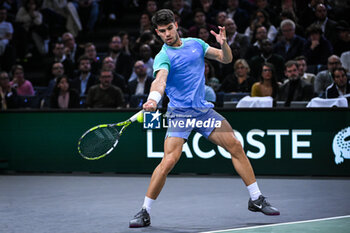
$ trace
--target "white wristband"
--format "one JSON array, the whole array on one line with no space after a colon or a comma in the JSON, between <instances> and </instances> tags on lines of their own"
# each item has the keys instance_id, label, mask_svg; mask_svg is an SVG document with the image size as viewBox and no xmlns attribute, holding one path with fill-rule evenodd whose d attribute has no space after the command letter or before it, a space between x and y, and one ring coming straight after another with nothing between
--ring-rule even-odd
<instances>
[{"instance_id":1,"label":"white wristband","mask_svg":"<svg viewBox=\"0 0 350 233\"><path fill-rule=\"evenodd\" d=\"M151 99L155 101L156 101L157 105L158 104L162 97L162 95L157 91L154 91L150 92L150 93L147 100Z\"/></svg>"}]
</instances>

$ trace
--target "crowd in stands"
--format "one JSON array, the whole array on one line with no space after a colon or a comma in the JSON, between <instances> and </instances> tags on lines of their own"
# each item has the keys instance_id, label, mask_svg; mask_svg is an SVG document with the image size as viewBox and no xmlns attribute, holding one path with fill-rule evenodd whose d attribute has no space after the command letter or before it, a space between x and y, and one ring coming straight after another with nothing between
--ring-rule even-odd
<instances>
[{"instance_id":1,"label":"crowd in stands","mask_svg":"<svg viewBox=\"0 0 350 233\"><path fill-rule=\"evenodd\" d=\"M206 99L220 107L226 96L235 96L239 98L246 95L253 97L271 96L275 101L284 101L287 107L294 101L310 101L313 97L336 98L350 93L350 5L349 1L331 0L172 0L164 1L146 0L0 0L0 97L2 110L27 107L40 108L140 108L146 99L153 79L153 61L163 44L152 27L151 20L153 14L164 7L174 11L180 37L193 37L200 38L211 46L221 48L209 31L218 31L218 26L225 26L228 43L232 50L233 60L230 64L222 64L212 60L205 60ZM40 67L40 71L45 74L39 85L32 84L35 77L26 73L28 61ZM101 28L118 30L102 44L95 41L94 33ZM124 20L130 19L129 13L137 17L138 23L131 23L125 28L118 28ZM162 105L166 104L165 97Z\"/></svg>"}]
</instances>

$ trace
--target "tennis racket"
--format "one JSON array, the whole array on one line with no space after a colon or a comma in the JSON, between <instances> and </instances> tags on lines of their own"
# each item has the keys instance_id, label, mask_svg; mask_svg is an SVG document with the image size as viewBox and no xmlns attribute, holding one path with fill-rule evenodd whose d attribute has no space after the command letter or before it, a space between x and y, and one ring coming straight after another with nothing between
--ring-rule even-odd
<instances>
[{"instance_id":1,"label":"tennis racket","mask_svg":"<svg viewBox=\"0 0 350 233\"><path fill-rule=\"evenodd\" d=\"M80 138L78 142L78 151L81 156L85 159L90 160L97 160L102 158L106 156L113 151L114 148L116 147L121 136L125 130L132 122L136 121L139 114L143 114L143 109L125 121L113 124L104 124L98 125L86 131ZM117 127L122 127L119 131Z\"/></svg>"}]
</instances>

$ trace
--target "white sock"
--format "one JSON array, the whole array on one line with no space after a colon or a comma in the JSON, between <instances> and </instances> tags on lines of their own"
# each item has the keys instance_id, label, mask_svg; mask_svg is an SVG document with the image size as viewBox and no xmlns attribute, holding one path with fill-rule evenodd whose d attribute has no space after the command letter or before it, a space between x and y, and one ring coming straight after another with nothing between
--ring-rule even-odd
<instances>
[{"instance_id":1,"label":"white sock","mask_svg":"<svg viewBox=\"0 0 350 233\"><path fill-rule=\"evenodd\" d=\"M253 183L248 186L247 187L248 190L251 198L253 202L254 201L257 200L261 194L261 193L257 184L257 182L255 182Z\"/></svg>"},{"instance_id":2,"label":"white sock","mask_svg":"<svg viewBox=\"0 0 350 233\"><path fill-rule=\"evenodd\" d=\"M155 200L152 199L147 197L146 195L144 201L144 202L142 207L146 209L149 215L151 212L151 206L152 204Z\"/></svg>"}]
</instances>

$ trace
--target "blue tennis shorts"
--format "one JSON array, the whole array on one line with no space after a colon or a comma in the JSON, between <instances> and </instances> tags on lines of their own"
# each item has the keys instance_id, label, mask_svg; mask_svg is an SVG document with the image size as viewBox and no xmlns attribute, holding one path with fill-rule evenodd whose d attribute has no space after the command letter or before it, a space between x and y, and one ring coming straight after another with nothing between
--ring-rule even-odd
<instances>
[{"instance_id":1,"label":"blue tennis shorts","mask_svg":"<svg viewBox=\"0 0 350 233\"><path fill-rule=\"evenodd\" d=\"M191 132L193 131L197 132L201 134L207 139L214 129L221 126L222 122L225 118L214 110L210 108L211 109L203 109L197 110L193 109L189 110L188 109L180 110L176 109L176 113L168 111L167 116L168 129L165 138L170 137L178 137L183 138L187 140Z\"/></svg>"}]
</instances>

